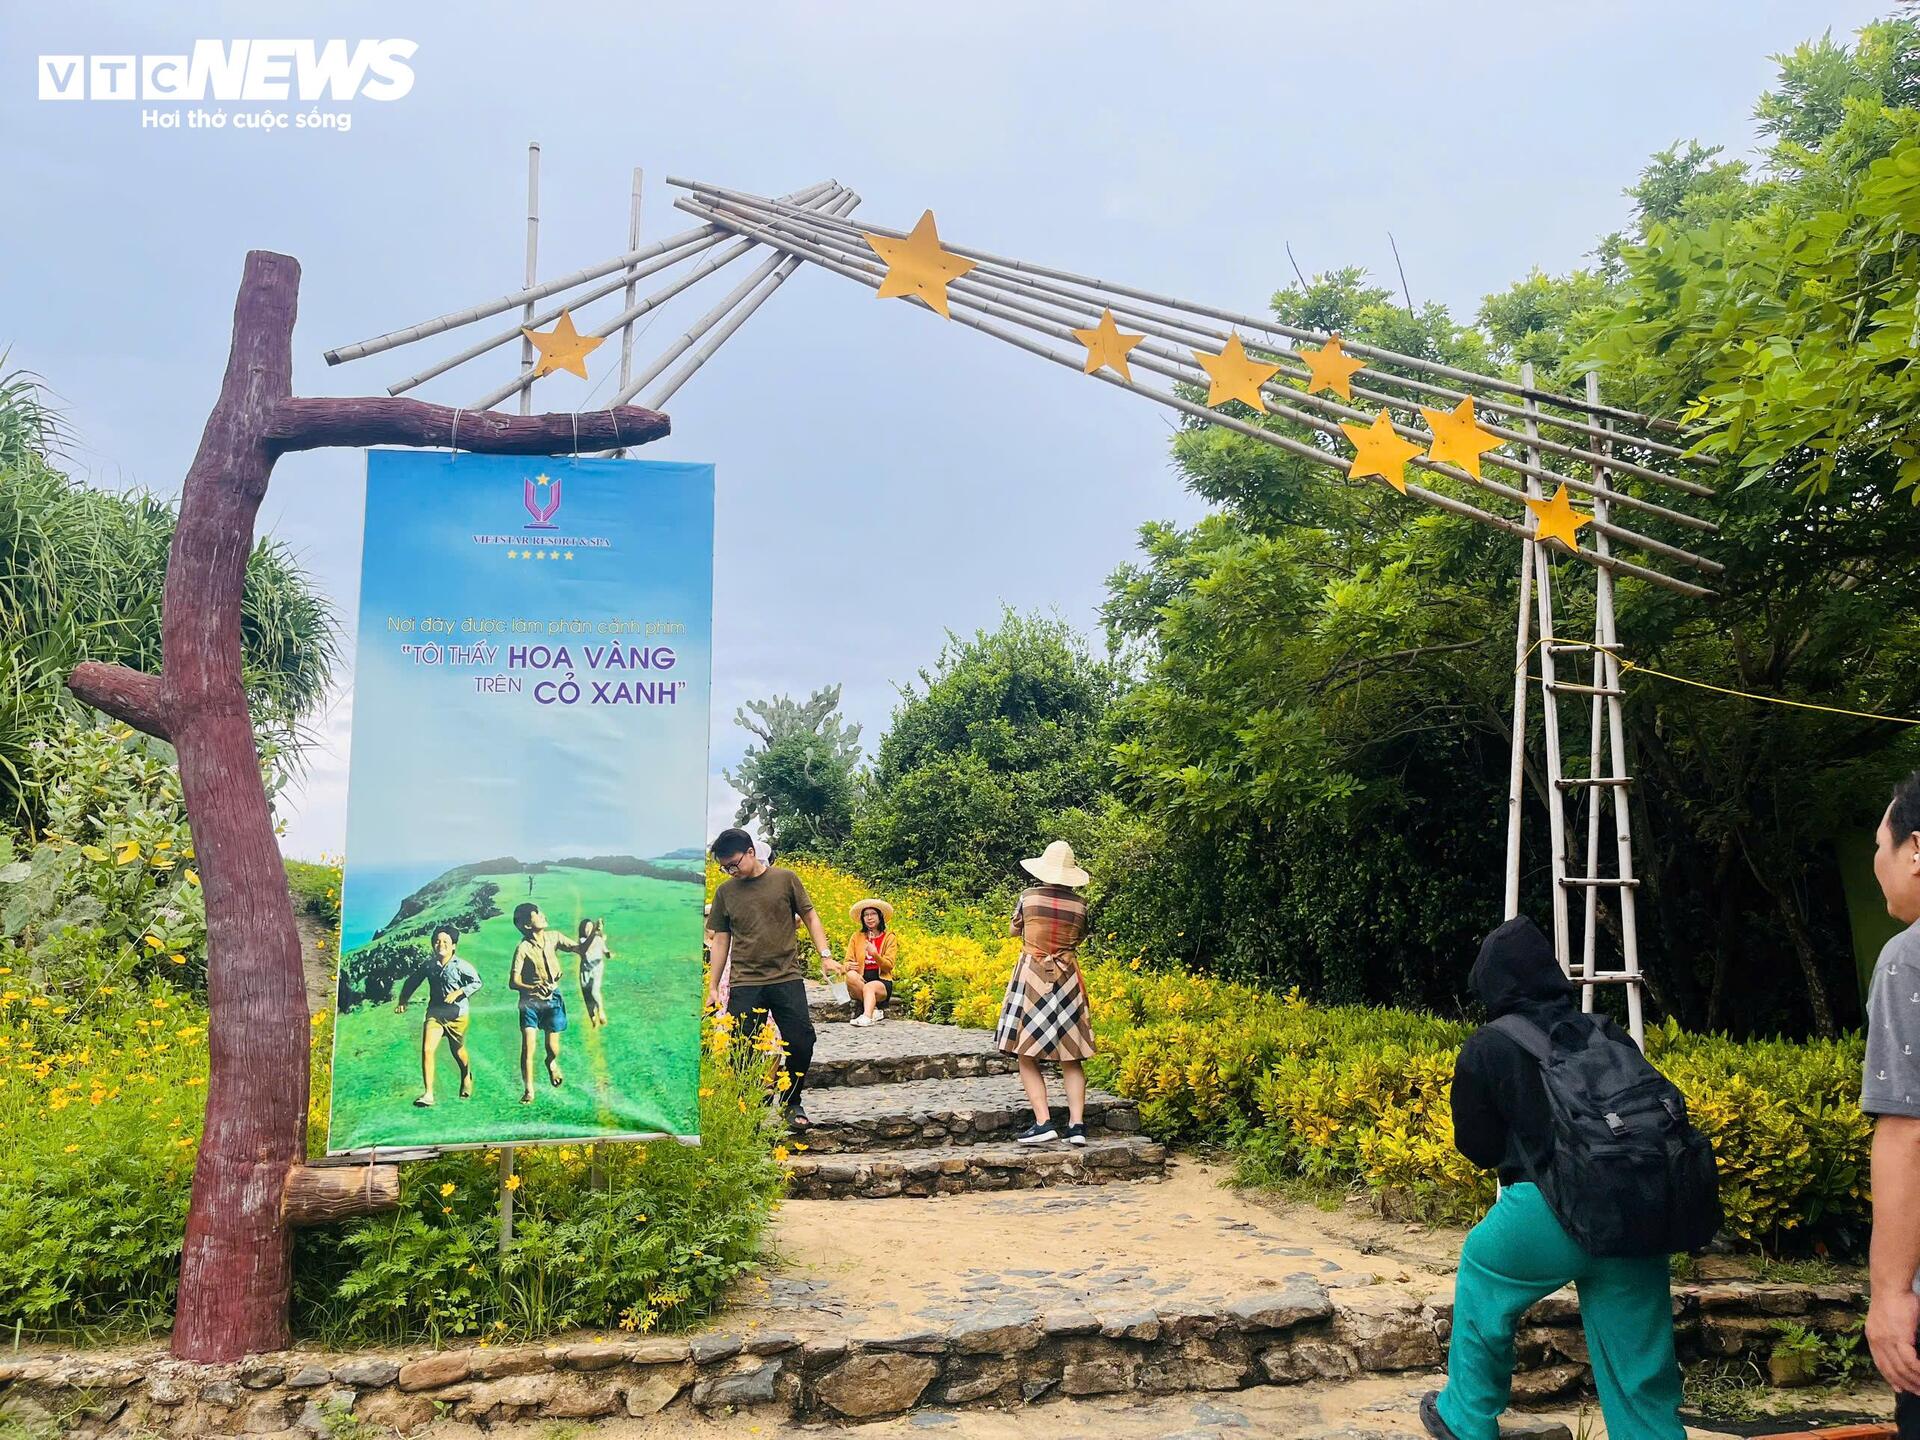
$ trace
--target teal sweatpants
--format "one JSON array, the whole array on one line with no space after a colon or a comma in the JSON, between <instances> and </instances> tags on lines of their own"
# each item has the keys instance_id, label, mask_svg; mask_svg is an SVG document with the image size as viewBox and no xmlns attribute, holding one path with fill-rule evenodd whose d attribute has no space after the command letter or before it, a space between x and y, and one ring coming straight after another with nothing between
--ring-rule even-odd
<instances>
[{"instance_id":1,"label":"teal sweatpants","mask_svg":"<svg viewBox=\"0 0 1920 1440\"><path fill-rule=\"evenodd\" d=\"M1516 1324L1527 1307L1570 1282L1575 1284L1592 1368L1609 1440L1683 1440L1684 1430L1677 1413L1681 1398L1681 1378L1675 1353L1668 1263L1663 1259L1593 1258L1569 1237L1534 1184L1510 1185L1464 1242L1458 1270L1446 1385L1438 1400L1441 1417L1459 1440L1498 1440L1498 1419L1510 1400Z\"/></svg>"}]
</instances>

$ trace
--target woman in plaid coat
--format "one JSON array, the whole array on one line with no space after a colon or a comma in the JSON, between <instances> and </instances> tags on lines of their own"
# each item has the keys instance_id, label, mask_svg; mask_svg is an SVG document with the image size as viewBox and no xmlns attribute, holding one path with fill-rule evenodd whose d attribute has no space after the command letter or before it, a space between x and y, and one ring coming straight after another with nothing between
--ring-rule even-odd
<instances>
[{"instance_id":1,"label":"woman in plaid coat","mask_svg":"<svg viewBox=\"0 0 1920 1440\"><path fill-rule=\"evenodd\" d=\"M1020 1078L1036 1119L1017 1139L1022 1144L1052 1143L1062 1137L1053 1121L1041 1060L1058 1061L1068 1104L1067 1142L1085 1146L1084 1112L1086 1089L1083 1061L1095 1053L1087 999L1076 955L1088 929L1088 907L1076 891L1091 879L1077 864L1068 842L1054 841L1039 858L1023 860L1021 866L1042 883L1022 891L1013 913L1010 932L1022 940L1022 951L1007 987L995 1036L997 1048L1018 1058Z\"/></svg>"}]
</instances>

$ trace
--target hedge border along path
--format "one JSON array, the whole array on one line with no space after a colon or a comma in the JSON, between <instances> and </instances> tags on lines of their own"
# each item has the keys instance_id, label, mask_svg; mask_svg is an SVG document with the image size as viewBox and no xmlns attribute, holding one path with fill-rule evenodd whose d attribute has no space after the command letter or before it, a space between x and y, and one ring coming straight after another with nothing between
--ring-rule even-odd
<instances>
[{"instance_id":1,"label":"hedge border along path","mask_svg":"<svg viewBox=\"0 0 1920 1440\"><path fill-rule=\"evenodd\" d=\"M1101 1053L1088 1067L1092 1081L1138 1103L1143 1130L1162 1141L1220 1145L1238 1143L1256 1178L1304 1177L1365 1190L1390 1208L1429 1219L1470 1221L1492 1200L1492 1177L1471 1167L1453 1146L1448 1097L1454 1054L1472 1027L1421 1013L1383 1008L1314 1005L1301 998L1155 966L1150 956L1115 956L1098 930L1082 960ZM1686 1095L1694 1121L1713 1139L1720 1164L1727 1237L1746 1250L1803 1249L1833 1232L1865 1227L1872 1123L1857 1108L1864 1037L1825 1041L1742 1041L1684 1033L1670 1023L1648 1030L1649 1052ZM915 893L881 890L897 906L892 924L902 941L898 1013L980 1029L992 1027L1017 948L1001 916L978 906L939 909ZM874 888L837 868L795 863L823 915L835 920Z\"/></svg>"},{"instance_id":2,"label":"hedge border along path","mask_svg":"<svg viewBox=\"0 0 1920 1440\"><path fill-rule=\"evenodd\" d=\"M345 1409L364 1422L409 1433L443 1414L480 1424L746 1410L795 1419L867 1419L914 1409L1033 1404L1058 1396L1193 1393L1432 1369L1442 1364L1452 1308L1370 1290L1335 1294L1304 1278L1223 1304L1116 1311L988 1309L946 1324L897 1333L712 1332L691 1337L347 1355L292 1351L221 1366L189 1366L155 1348L0 1358L0 1412L24 1422L79 1412L64 1433L71 1440L144 1432L183 1437L253 1435L285 1440L328 1433L327 1412ZM1763 1359L1783 1318L1832 1334L1853 1324L1866 1296L1857 1286L1730 1284L1680 1287L1674 1297L1681 1351L1688 1358L1748 1356ZM1533 1307L1519 1332L1516 1400L1534 1404L1568 1393L1588 1378L1575 1298L1563 1291Z\"/></svg>"}]
</instances>

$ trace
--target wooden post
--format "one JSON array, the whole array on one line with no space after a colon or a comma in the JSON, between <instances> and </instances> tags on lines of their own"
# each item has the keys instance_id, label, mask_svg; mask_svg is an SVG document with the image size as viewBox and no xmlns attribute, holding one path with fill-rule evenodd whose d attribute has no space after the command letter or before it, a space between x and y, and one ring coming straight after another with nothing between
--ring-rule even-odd
<instances>
[{"instance_id":1,"label":"wooden post","mask_svg":"<svg viewBox=\"0 0 1920 1440\"><path fill-rule=\"evenodd\" d=\"M514 1229L514 1187L512 1183L514 1172L514 1146L502 1146L499 1175L500 1193L498 1250L500 1254L505 1255L511 1246Z\"/></svg>"},{"instance_id":2,"label":"wooden post","mask_svg":"<svg viewBox=\"0 0 1920 1440\"><path fill-rule=\"evenodd\" d=\"M357 1166L326 1166L295 1165L288 1171L282 1194L282 1213L288 1225L297 1227L330 1223L349 1218L397 1210L401 1202L400 1170L398 1164L371 1163Z\"/></svg>"},{"instance_id":3,"label":"wooden post","mask_svg":"<svg viewBox=\"0 0 1920 1440\"><path fill-rule=\"evenodd\" d=\"M637 408L529 417L466 414L412 400L371 397L300 399L290 394L299 266L291 257L256 250L248 254L234 312L232 345L223 384L184 484L163 591L161 672L88 662L76 668L67 683L76 697L174 746L207 906L210 1065L205 1123L194 1174L172 1344L177 1357L218 1363L287 1346L292 1236L283 1207L289 1173L305 1159L310 1029L293 910L264 785L242 676L241 617L246 562L254 546L254 522L279 454L325 446L448 445L457 421L461 448L492 453L557 454L647 441L668 433L666 418Z\"/></svg>"}]
</instances>

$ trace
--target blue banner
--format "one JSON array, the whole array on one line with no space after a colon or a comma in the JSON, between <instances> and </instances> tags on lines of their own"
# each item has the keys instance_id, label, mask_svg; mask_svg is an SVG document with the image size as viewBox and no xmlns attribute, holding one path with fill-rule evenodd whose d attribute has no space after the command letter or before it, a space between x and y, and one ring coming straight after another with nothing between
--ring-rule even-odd
<instances>
[{"instance_id":1,"label":"blue banner","mask_svg":"<svg viewBox=\"0 0 1920 1440\"><path fill-rule=\"evenodd\" d=\"M363 568L354 673L348 821L329 1143L331 1150L697 1135L712 602L713 474L711 465L376 450L369 453Z\"/></svg>"}]
</instances>

